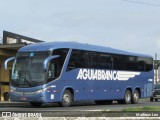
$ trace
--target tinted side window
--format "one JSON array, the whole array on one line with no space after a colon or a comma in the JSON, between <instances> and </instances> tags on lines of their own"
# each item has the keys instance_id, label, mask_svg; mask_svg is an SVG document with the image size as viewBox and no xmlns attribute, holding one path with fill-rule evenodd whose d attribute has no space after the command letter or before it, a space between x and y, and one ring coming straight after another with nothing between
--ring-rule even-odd
<instances>
[{"instance_id":1,"label":"tinted side window","mask_svg":"<svg viewBox=\"0 0 160 120\"><path fill-rule=\"evenodd\" d=\"M145 58L141 57L137 57L137 71L146 71L146 62Z\"/></svg>"},{"instance_id":2,"label":"tinted side window","mask_svg":"<svg viewBox=\"0 0 160 120\"><path fill-rule=\"evenodd\" d=\"M152 70L153 66L153 59L151 58L137 57L137 71L148 71Z\"/></svg>"},{"instance_id":3,"label":"tinted side window","mask_svg":"<svg viewBox=\"0 0 160 120\"><path fill-rule=\"evenodd\" d=\"M123 55L113 55L113 59L114 63L113 62L114 66L114 69L119 70L127 70L127 64L126 66L127 57Z\"/></svg>"},{"instance_id":4,"label":"tinted side window","mask_svg":"<svg viewBox=\"0 0 160 120\"><path fill-rule=\"evenodd\" d=\"M146 58L146 71L149 71L153 69L153 59L151 58Z\"/></svg>"},{"instance_id":5,"label":"tinted side window","mask_svg":"<svg viewBox=\"0 0 160 120\"><path fill-rule=\"evenodd\" d=\"M52 54L53 55L59 55L61 56L58 58L60 70L62 68L66 57L69 50L70 49L55 49Z\"/></svg>"},{"instance_id":6,"label":"tinted side window","mask_svg":"<svg viewBox=\"0 0 160 120\"><path fill-rule=\"evenodd\" d=\"M48 82L59 77L64 63L65 61L65 59L69 50L70 49L55 49L52 54L53 55L59 55L61 56L57 58L50 61L48 72Z\"/></svg>"},{"instance_id":7,"label":"tinted side window","mask_svg":"<svg viewBox=\"0 0 160 120\"><path fill-rule=\"evenodd\" d=\"M111 55L104 54L100 54L100 62L99 60L100 65L99 68L102 69L112 69L113 67L113 60Z\"/></svg>"},{"instance_id":8,"label":"tinted side window","mask_svg":"<svg viewBox=\"0 0 160 120\"><path fill-rule=\"evenodd\" d=\"M98 54L95 52L88 52L88 60L87 58L88 64L88 68L98 68Z\"/></svg>"},{"instance_id":9,"label":"tinted side window","mask_svg":"<svg viewBox=\"0 0 160 120\"><path fill-rule=\"evenodd\" d=\"M84 68L85 66L85 58L84 51L82 50L74 50L73 48L70 58L69 63L67 69L67 71L77 68Z\"/></svg>"},{"instance_id":10,"label":"tinted side window","mask_svg":"<svg viewBox=\"0 0 160 120\"><path fill-rule=\"evenodd\" d=\"M132 56L127 56L127 62L126 60L127 64L126 62L127 66L127 70L133 71L137 71L137 66L136 57Z\"/></svg>"},{"instance_id":11,"label":"tinted side window","mask_svg":"<svg viewBox=\"0 0 160 120\"><path fill-rule=\"evenodd\" d=\"M153 60L152 58L148 58L133 56L121 55L117 54L105 53L100 52L96 52L81 50L77 50L73 49L72 52L67 69L67 70L71 70L77 68L86 68L103 69L110 69L119 70L136 71L148 71L152 70L153 66Z\"/></svg>"}]
</instances>

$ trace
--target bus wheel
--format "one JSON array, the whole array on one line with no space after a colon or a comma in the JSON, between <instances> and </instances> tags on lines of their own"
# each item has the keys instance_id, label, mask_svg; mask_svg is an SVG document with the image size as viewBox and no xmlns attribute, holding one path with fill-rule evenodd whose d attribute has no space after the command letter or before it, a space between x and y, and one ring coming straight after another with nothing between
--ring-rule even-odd
<instances>
[{"instance_id":1,"label":"bus wheel","mask_svg":"<svg viewBox=\"0 0 160 120\"><path fill-rule=\"evenodd\" d=\"M136 90L135 90L132 96L131 103L133 104L137 104L139 100L139 98L140 96L138 91Z\"/></svg>"},{"instance_id":2,"label":"bus wheel","mask_svg":"<svg viewBox=\"0 0 160 120\"><path fill-rule=\"evenodd\" d=\"M126 90L124 98L123 102L124 100L124 104L128 104L131 103L131 94L130 90Z\"/></svg>"},{"instance_id":3,"label":"bus wheel","mask_svg":"<svg viewBox=\"0 0 160 120\"><path fill-rule=\"evenodd\" d=\"M30 102L30 105L33 107L39 107L43 104L42 103Z\"/></svg>"},{"instance_id":4,"label":"bus wheel","mask_svg":"<svg viewBox=\"0 0 160 120\"><path fill-rule=\"evenodd\" d=\"M64 107L69 107L71 105L72 99L72 95L70 91L69 90L65 90L62 97L62 102L59 104Z\"/></svg>"}]
</instances>

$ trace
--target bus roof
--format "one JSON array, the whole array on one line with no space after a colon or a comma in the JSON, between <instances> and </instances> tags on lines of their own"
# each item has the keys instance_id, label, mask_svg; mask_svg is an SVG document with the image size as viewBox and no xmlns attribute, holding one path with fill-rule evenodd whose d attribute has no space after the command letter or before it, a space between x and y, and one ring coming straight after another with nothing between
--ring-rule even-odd
<instances>
[{"instance_id":1,"label":"bus roof","mask_svg":"<svg viewBox=\"0 0 160 120\"><path fill-rule=\"evenodd\" d=\"M108 53L120 54L125 55L138 56L147 57L151 57L153 56L143 54L135 53L133 53L129 52L116 49L108 47L94 45L86 44L75 42L40 42L42 43L38 43L25 46L21 48L20 48L18 52L22 52L35 51L47 51L59 48L64 48L79 49L91 51L103 52Z\"/></svg>"}]
</instances>

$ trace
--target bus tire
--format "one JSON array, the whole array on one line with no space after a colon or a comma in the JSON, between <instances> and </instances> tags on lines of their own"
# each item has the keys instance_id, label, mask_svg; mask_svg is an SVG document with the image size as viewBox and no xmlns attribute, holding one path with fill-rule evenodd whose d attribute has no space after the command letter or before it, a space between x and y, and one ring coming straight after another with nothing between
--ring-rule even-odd
<instances>
[{"instance_id":1,"label":"bus tire","mask_svg":"<svg viewBox=\"0 0 160 120\"><path fill-rule=\"evenodd\" d=\"M135 90L132 96L131 101L132 104L137 104L139 100L140 96L140 93L136 90Z\"/></svg>"},{"instance_id":2,"label":"bus tire","mask_svg":"<svg viewBox=\"0 0 160 120\"><path fill-rule=\"evenodd\" d=\"M123 102L124 104L128 104L131 103L131 96L132 98L130 90L126 90Z\"/></svg>"},{"instance_id":3,"label":"bus tire","mask_svg":"<svg viewBox=\"0 0 160 120\"><path fill-rule=\"evenodd\" d=\"M30 101L30 105L33 107L40 107L42 104L43 103L31 102Z\"/></svg>"},{"instance_id":4,"label":"bus tire","mask_svg":"<svg viewBox=\"0 0 160 120\"><path fill-rule=\"evenodd\" d=\"M62 102L60 102L60 105L63 107L67 107L71 106L72 99L72 95L70 91L69 90L65 90L62 96Z\"/></svg>"}]
</instances>

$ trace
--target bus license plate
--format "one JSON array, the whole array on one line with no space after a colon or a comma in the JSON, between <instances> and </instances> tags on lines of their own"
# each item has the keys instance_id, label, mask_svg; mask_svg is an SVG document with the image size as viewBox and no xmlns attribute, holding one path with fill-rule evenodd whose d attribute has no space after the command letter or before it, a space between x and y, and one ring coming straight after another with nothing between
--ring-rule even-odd
<instances>
[{"instance_id":1,"label":"bus license plate","mask_svg":"<svg viewBox=\"0 0 160 120\"><path fill-rule=\"evenodd\" d=\"M24 97L22 98L20 99L22 100L26 100L28 99Z\"/></svg>"}]
</instances>

